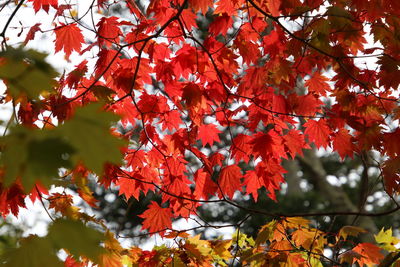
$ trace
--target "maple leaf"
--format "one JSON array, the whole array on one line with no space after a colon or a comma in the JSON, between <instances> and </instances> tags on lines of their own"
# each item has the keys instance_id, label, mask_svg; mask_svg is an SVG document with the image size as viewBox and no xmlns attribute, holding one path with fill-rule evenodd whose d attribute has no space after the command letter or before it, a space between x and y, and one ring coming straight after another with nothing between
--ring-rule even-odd
<instances>
[{"instance_id":1,"label":"maple leaf","mask_svg":"<svg viewBox=\"0 0 400 267\"><path fill-rule=\"evenodd\" d=\"M220 35L218 34L226 35L228 30L228 29L232 27L233 20L232 19L230 15L229 17L226 13L222 13L224 14L220 14L210 25L209 28L209 32L215 36Z\"/></svg>"},{"instance_id":2,"label":"maple leaf","mask_svg":"<svg viewBox=\"0 0 400 267\"><path fill-rule=\"evenodd\" d=\"M118 22L118 18L113 16L114 17L102 17L97 25L99 27L98 30L98 41L100 46L104 45L107 47L111 47L112 44L118 42L120 37L121 35L122 37L122 32L120 28L119 27L120 23Z\"/></svg>"},{"instance_id":3,"label":"maple leaf","mask_svg":"<svg viewBox=\"0 0 400 267\"><path fill-rule=\"evenodd\" d=\"M240 190L241 181L240 180L243 176L240 167L239 167L235 165L225 166L221 171L220 174L218 181L220 187L222 191L222 194L227 196L232 199L233 195L236 190Z\"/></svg>"},{"instance_id":4,"label":"maple leaf","mask_svg":"<svg viewBox=\"0 0 400 267\"><path fill-rule=\"evenodd\" d=\"M280 14L280 7L282 0L268 0L265 2L267 2L266 4L270 12L273 16L279 16Z\"/></svg>"},{"instance_id":5,"label":"maple leaf","mask_svg":"<svg viewBox=\"0 0 400 267\"><path fill-rule=\"evenodd\" d=\"M202 142L203 146L207 145L208 143L211 147L212 146L214 142L220 142L220 140L218 134L222 132L217 128L215 124L207 124L209 125L204 124L198 127L198 137Z\"/></svg>"},{"instance_id":6,"label":"maple leaf","mask_svg":"<svg viewBox=\"0 0 400 267\"><path fill-rule=\"evenodd\" d=\"M214 195L217 190L217 185L211 179L210 175L206 172L205 173L202 169L198 169L194 176L195 182L196 185L193 194L199 199L204 199L206 200L210 198L208 197Z\"/></svg>"},{"instance_id":7,"label":"maple leaf","mask_svg":"<svg viewBox=\"0 0 400 267\"><path fill-rule=\"evenodd\" d=\"M359 227L353 226L345 226L341 228L338 234L338 236L343 238L345 241L347 238L347 236L357 236L361 233L365 233L367 231Z\"/></svg>"},{"instance_id":8,"label":"maple leaf","mask_svg":"<svg viewBox=\"0 0 400 267\"><path fill-rule=\"evenodd\" d=\"M254 170L248 170L244 176L244 180L243 185L246 186L246 193L248 194L252 194L255 201L257 202L258 198L258 189L259 189L264 186L265 186L264 180L260 177L257 174Z\"/></svg>"},{"instance_id":9,"label":"maple leaf","mask_svg":"<svg viewBox=\"0 0 400 267\"><path fill-rule=\"evenodd\" d=\"M269 158L277 156L277 157L284 156L285 156L284 148L279 142L281 138L273 132L271 131L272 132L264 133L258 132L257 134L253 135L253 138L250 143L254 152L254 156L256 157L260 156L265 160Z\"/></svg>"},{"instance_id":10,"label":"maple leaf","mask_svg":"<svg viewBox=\"0 0 400 267\"><path fill-rule=\"evenodd\" d=\"M227 13L230 16L237 14L238 11L236 7L235 8L235 4L239 4L229 0L220 0L216 3L217 5L217 6L215 10L215 13L219 14L223 13Z\"/></svg>"},{"instance_id":11,"label":"maple leaf","mask_svg":"<svg viewBox=\"0 0 400 267\"><path fill-rule=\"evenodd\" d=\"M24 50L21 48L16 49L8 48L7 50L0 52L0 78L7 84L7 90L12 97L18 97L25 94L29 99L34 99L45 92L52 92L55 84L54 77L58 76L58 74L51 65L46 62L46 54L31 50Z\"/></svg>"},{"instance_id":12,"label":"maple leaf","mask_svg":"<svg viewBox=\"0 0 400 267\"><path fill-rule=\"evenodd\" d=\"M143 192L145 195L149 190L153 190L154 186L154 185L151 184L151 179L146 179L141 175L139 173L135 173L131 175L136 177L132 178L122 178L124 177L119 178L116 184L118 186L120 186L119 195L125 194L126 199L130 200L128 199L133 196L135 198L139 201L140 192Z\"/></svg>"},{"instance_id":13,"label":"maple leaf","mask_svg":"<svg viewBox=\"0 0 400 267\"><path fill-rule=\"evenodd\" d=\"M238 134L233 140L231 148L231 158L235 159L236 162L243 160L247 163L250 159L250 155L248 153L251 149L250 141L252 140L251 136L242 134Z\"/></svg>"},{"instance_id":14,"label":"maple leaf","mask_svg":"<svg viewBox=\"0 0 400 267\"><path fill-rule=\"evenodd\" d=\"M305 124L304 122L304 127L306 127L305 134L308 135L310 142L314 142L317 147L318 148L322 147L326 148L328 146L329 142L329 138L330 130L324 119L321 119L317 121L313 120L308 120Z\"/></svg>"},{"instance_id":15,"label":"maple leaf","mask_svg":"<svg viewBox=\"0 0 400 267\"><path fill-rule=\"evenodd\" d=\"M32 26L28 32L26 37L24 41L25 46L29 41L34 39L36 32L41 31L40 27L38 27L42 24L40 23L36 23L36 24Z\"/></svg>"},{"instance_id":16,"label":"maple leaf","mask_svg":"<svg viewBox=\"0 0 400 267\"><path fill-rule=\"evenodd\" d=\"M98 55L98 59L96 63L96 75L100 75L102 74L106 77L110 76L111 73L115 71L118 63L118 51L105 49L101 49Z\"/></svg>"},{"instance_id":17,"label":"maple leaf","mask_svg":"<svg viewBox=\"0 0 400 267\"><path fill-rule=\"evenodd\" d=\"M213 7L213 0L189 0L189 3L192 8L197 12L197 11L201 11L204 15L206 13L209 7Z\"/></svg>"},{"instance_id":18,"label":"maple leaf","mask_svg":"<svg viewBox=\"0 0 400 267\"><path fill-rule=\"evenodd\" d=\"M334 134L332 139L333 141L333 149L337 151L343 160L346 156L353 157L353 155L355 147L352 141L353 137L349 134L348 130L341 128L338 132Z\"/></svg>"},{"instance_id":19,"label":"maple leaf","mask_svg":"<svg viewBox=\"0 0 400 267\"><path fill-rule=\"evenodd\" d=\"M298 229L292 234L292 238L296 246L301 246L309 251L312 247L313 251L315 249L321 249L323 246L325 242L323 241L325 241L321 236L322 232L319 231L315 229Z\"/></svg>"},{"instance_id":20,"label":"maple leaf","mask_svg":"<svg viewBox=\"0 0 400 267\"><path fill-rule=\"evenodd\" d=\"M301 96L300 96L296 94L290 94L288 98L289 104L291 105L293 112L299 115L304 116L311 116L315 115L315 113L320 111L320 107L323 103L320 99L312 94Z\"/></svg>"},{"instance_id":21,"label":"maple leaf","mask_svg":"<svg viewBox=\"0 0 400 267\"><path fill-rule=\"evenodd\" d=\"M361 243L351 250L357 253L362 256L360 258L356 258L354 259L361 267L365 264L369 266L369 265L378 264L384 257L384 255L380 252L380 248L373 244L369 243Z\"/></svg>"},{"instance_id":22,"label":"maple leaf","mask_svg":"<svg viewBox=\"0 0 400 267\"><path fill-rule=\"evenodd\" d=\"M296 130L292 130L287 133L287 134L282 137L285 141L285 147L287 148L288 152L293 159L295 158L296 154L299 154L301 157L303 154L302 149L310 148L309 147L305 142L304 137L305 136L299 132L301 131Z\"/></svg>"},{"instance_id":23,"label":"maple leaf","mask_svg":"<svg viewBox=\"0 0 400 267\"><path fill-rule=\"evenodd\" d=\"M3 139L0 139L5 148L0 158L0 164L4 164L7 168L4 175L4 182L7 186L15 182L18 177L21 181L23 187L26 192L30 192L39 179L43 185L48 186L52 183L53 177L57 174L59 167L71 167L71 161L62 158L63 153L69 155L74 154L74 149L64 141L54 135L54 131L43 130L43 131L38 130L34 131L21 127L13 128L10 134Z\"/></svg>"},{"instance_id":24,"label":"maple leaf","mask_svg":"<svg viewBox=\"0 0 400 267\"><path fill-rule=\"evenodd\" d=\"M171 228L172 226L172 222L171 220L173 217L171 208L163 208L159 206L157 202L153 201L152 200L146 211L142 212L144 213L138 216L144 219L142 229L148 229L152 234L156 232L158 232L162 237L167 228Z\"/></svg>"},{"instance_id":25,"label":"maple leaf","mask_svg":"<svg viewBox=\"0 0 400 267\"><path fill-rule=\"evenodd\" d=\"M21 238L20 242L19 247L7 251L2 257L2 262L3 266L33 267L41 267L46 266L63 267L64 265L57 256L54 248L52 243L50 239L45 237L39 237L35 235L31 235L27 237L22 239Z\"/></svg>"},{"instance_id":26,"label":"maple leaf","mask_svg":"<svg viewBox=\"0 0 400 267\"><path fill-rule=\"evenodd\" d=\"M310 79L309 79L305 82L305 86L307 86L309 91L312 92L316 93L322 96L326 96L326 92L332 91L331 90L331 88L327 82L329 79L318 72L315 72Z\"/></svg>"},{"instance_id":27,"label":"maple leaf","mask_svg":"<svg viewBox=\"0 0 400 267\"><path fill-rule=\"evenodd\" d=\"M84 38L82 33L81 32L80 28L78 28L76 24L68 24L68 25L61 23L61 25L54 30L55 34L56 34L55 45L55 52L61 51L63 49L65 53L65 57L68 59L70 55L73 51L80 52L81 50L82 43L84 42Z\"/></svg>"},{"instance_id":28,"label":"maple leaf","mask_svg":"<svg viewBox=\"0 0 400 267\"><path fill-rule=\"evenodd\" d=\"M376 241L382 249L384 249L388 251L393 252L397 251L396 245L400 242L400 239L397 238L393 236L392 230L390 227L389 229L385 231L383 227L380 232L376 235L374 235Z\"/></svg>"},{"instance_id":29,"label":"maple leaf","mask_svg":"<svg viewBox=\"0 0 400 267\"><path fill-rule=\"evenodd\" d=\"M88 61L86 59L79 64L77 65L75 69L70 72L67 76L66 81L65 81L67 85L71 88L72 88L76 87L83 76L84 76L88 69L87 66Z\"/></svg>"},{"instance_id":30,"label":"maple leaf","mask_svg":"<svg viewBox=\"0 0 400 267\"><path fill-rule=\"evenodd\" d=\"M96 262L101 254L105 253L105 249L99 245L100 243L105 240L105 236L99 231L89 227L80 221L68 219L56 219L48 229L48 238L53 242L55 247L59 248L63 248L67 249L70 253L78 258L82 255L89 258L93 261Z\"/></svg>"},{"instance_id":31,"label":"maple leaf","mask_svg":"<svg viewBox=\"0 0 400 267\"><path fill-rule=\"evenodd\" d=\"M104 168L104 164L108 162L119 164L121 160L122 156L119 148L123 146L125 142L110 134L109 128L112 121L115 121L119 118L114 114L108 112L100 111L100 104L94 103L77 109L72 119L69 120L55 130L59 135L64 137L70 145L74 148L77 153L73 158L77 161L82 160L86 166L98 174L102 174Z\"/></svg>"},{"instance_id":32,"label":"maple leaf","mask_svg":"<svg viewBox=\"0 0 400 267\"><path fill-rule=\"evenodd\" d=\"M22 188L19 184L15 183L13 185L7 188L0 186L0 213L3 217L7 216L10 212L15 216L18 216L19 210L20 207L24 208L25 206L25 193L24 193Z\"/></svg>"},{"instance_id":33,"label":"maple leaf","mask_svg":"<svg viewBox=\"0 0 400 267\"><path fill-rule=\"evenodd\" d=\"M45 10L47 12L49 11L49 7L52 6L53 8L57 8L58 4L58 0L29 0L29 2L33 2L33 6L36 13L41 9Z\"/></svg>"}]
</instances>

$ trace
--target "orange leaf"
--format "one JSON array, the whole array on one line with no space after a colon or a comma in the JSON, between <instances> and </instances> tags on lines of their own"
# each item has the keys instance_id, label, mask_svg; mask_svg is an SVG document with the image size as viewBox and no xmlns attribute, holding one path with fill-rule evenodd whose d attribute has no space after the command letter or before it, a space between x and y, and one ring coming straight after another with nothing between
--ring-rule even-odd
<instances>
[{"instance_id":1,"label":"orange leaf","mask_svg":"<svg viewBox=\"0 0 400 267\"><path fill-rule=\"evenodd\" d=\"M361 255L361 257L359 258L354 258L355 262L356 262L361 266L365 265L369 266L374 264L378 264L384 257L382 253L380 252L380 248L377 246L373 244L369 243L359 243L354 249L353 247L353 251Z\"/></svg>"},{"instance_id":2,"label":"orange leaf","mask_svg":"<svg viewBox=\"0 0 400 267\"><path fill-rule=\"evenodd\" d=\"M195 11L196 12L200 10L204 15L207 12L208 8L213 6L213 0L189 0L189 3L190 5Z\"/></svg>"},{"instance_id":3,"label":"orange leaf","mask_svg":"<svg viewBox=\"0 0 400 267\"><path fill-rule=\"evenodd\" d=\"M281 0L268 0L266 4L270 12L273 16L278 16L280 15L280 11L279 11L281 3Z\"/></svg>"},{"instance_id":4,"label":"orange leaf","mask_svg":"<svg viewBox=\"0 0 400 267\"><path fill-rule=\"evenodd\" d=\"M144 219L142 229L148 229L151 233L158 232L162 236L164 235L163 234L167 228L171 228L172 227L172 223L171 218L173 217L171 208L163 208L159 206L157 202L154 201L153 200L144 213L138 216Z\"/></svg>"}]
</instances>

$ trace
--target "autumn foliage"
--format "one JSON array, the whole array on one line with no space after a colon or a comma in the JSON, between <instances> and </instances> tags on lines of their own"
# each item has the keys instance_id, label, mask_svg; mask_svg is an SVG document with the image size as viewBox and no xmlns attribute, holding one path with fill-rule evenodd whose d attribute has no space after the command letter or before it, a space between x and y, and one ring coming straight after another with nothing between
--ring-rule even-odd
<instances>
[{"instance_id":1,"label":"autumn foliage","mask_svg":"<svg viewBox=\"0 0 400 267\"><path fill-rule=\"evenodd\" d=\"M47 235L42 237L32 235L21 240L19 247L4 254L1 262L9 266L84 266L90 262L104 266L206 266L242 263L257 266L275 266L370 265L392 266L400 256L396 246L399 242L389 227L376 234L374 243L356 241L366 230L355 226L345 226L337 233L323 232L308 219L308 214L276 214L241 206L235 202L235 194L250 195L256 202L261 192L273 200L285 181L282 160L301 157L306 149L315 148L338 154L342 159L365 155L369 150L379 154L380 181L384 184L385 194L393 198L400 192L400 145L398 91L400 80L400 2L396 0L303 1L297 0L151 0L148 5L138 1L95 1L84 10L79 9L79 1L37 0L6 1L2 6L12 10L11 14L2 17L2 48L0 54L0 78L6 89L1 96L2 105L10 107L12 114L3 125L4 133L0 140L0 212L4 218L9 214L17 216L27 197L42 204L55 214ZM141 215L143 233L160 235L166 240L174 240L174 245L156 247L150 251L120 245L118 237L101 221L75 206L71 195L64 191L52 192L51 186L74 188L81 199L94 208L98 204L87 182L94 178L103 188L118 187L121 197L139 199L151 191L160 196L160 201L153 201ZM255 239L241 233L239 224L231 240L206 240L172 228L173 219L195 217L198 206L221 202L249 211L247 215L262 213L271 217ZM46 54L29 47L46 34L54 41L50 51L63 55L69 70L60 73L46 59ZM27 10L36 16L26 25L14 24L18 14ZM347 211L343 209L333 213L339 215L380 216L363 211ZM56 254L61 248L67 254L64 264ZM40 18L53 15L52 22L46 25ZM116 4L122 8L121 13L111 11ZM204 26L200 21L207 17L210 23ZM400 210L396 209L382 212L381 216Z\"/></svg>"}]
</instances>

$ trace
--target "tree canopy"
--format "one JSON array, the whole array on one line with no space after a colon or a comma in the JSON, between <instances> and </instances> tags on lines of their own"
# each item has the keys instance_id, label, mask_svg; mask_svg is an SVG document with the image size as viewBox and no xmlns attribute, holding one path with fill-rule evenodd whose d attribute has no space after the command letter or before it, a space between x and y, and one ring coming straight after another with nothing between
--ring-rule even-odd
<instances>
[{"instance_id":1,"label":"tree canopy","mask_svg":"<svg viewBox=\"0 0 400 267\"><path fill-rule=\"evenodd\" d=\"M366 266L396 266L400 264L399 240L389 217L400 210L400 141L398 92L400 81L400 2L396 0L163 0L73 1L51 0L17 0L0 3L0 53L1 107L10 116L2 116L2 136L0 140L0 213L4 218L10 214L17 216L28 198L41 204L51 219L45 236L31 235L19 239L15 247L2 249L1 264L8 266L204 266ZM142 212L134 217L141 225L141 236L160 235L164 243L148 251L136 245L126 247L123 241L139 235L124 235L105 221L78 205L76 199L97 210L102 210L91 183L104 190L117 190L119 197L128 203L127 214L133 199ZM280 206L284 199L305 193L297 190L303 173L319 198L310 198L311 209L289 210ZM221 224L214 223L200 212L208 207L233 208L241 218ZM357 187L339 187L329 181L330 167L336 172L357 173ZM232 226L235 230L232 237L208 239L192 233L205 228L219 229ZM242 226L254 218L263 218L255 236L245 233ZM182 230L172 226L175 219L194 221L197 226ZM377 191L385 202L371 207L368 200ZM338 158L325 166L316 154ZM63 62L61 71L51 57ZM275 204L259 205L266 199L272 200ZM377 224L374 218L381 218L383 222Z\"/></svg>"}]
</instances>

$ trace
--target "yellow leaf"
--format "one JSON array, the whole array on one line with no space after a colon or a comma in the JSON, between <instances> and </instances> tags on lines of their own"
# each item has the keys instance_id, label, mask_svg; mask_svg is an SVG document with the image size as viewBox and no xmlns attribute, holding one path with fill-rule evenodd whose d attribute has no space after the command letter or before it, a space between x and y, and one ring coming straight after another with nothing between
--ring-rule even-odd
<instances>
[{"instance_id":1,"label":"yellow leaf","mask_svg":"<svg viewBox=\"0 0 400 267\"><path fill-rule=\"evenodd\" d=\"M307 228L310 223L310 221L301 217L290 217L285 219L284 224L285 228L299 228L302 226Z\"/></svg>"},{"instance_id":2,"label":"yellow leaf","mask_svg":"<svg viewBox=\"0 0 400 267\"><path fill-rule=\"evenodd\" d=\"M113 233L107 230L105 234L106 238L105 242L104 243L105 247L110 250L116 252L120 253L124 250L121 246L117 239L115 238Z\"/></svg>"},{"instance_id":3,"label":"yellow leaf","mask_svg":"<svg viewBox=\"0 0 400 267\"><path fill-rule=\"evenodd\" d=\"M388 251L393 252L397 250L398 249L394 246L400 242L400 241L398 238L394 237L393 238L392 229L390 228L387 230L385 232L383 227L378 234L379 235L374 235L375 237L376 242L379 243L379 247Z\"/></svg>"},{"instance_id":4,"label":"yellow leaf","mask_svg":"<svg viewBox=\"0 0 400 267\"><path fill-rule=\"evenodd\" d=\"M255 241L256 245L257 246L263 243L264 243L271 238L276 227L276 221L274 220L265 225L263 226L262 226L257 236Z\"/></svg>"},{"instance_id":5,"label":"yellow leaf","mask_svg":"<svg viewBox=\"0 0 400 267\"><path fill-rule=\"evenodd\" d=\"M296 246L300 246L308 250L316 251L316 253L322 253L324 248L325 243L326 245L326 240L322 232L317 230L318 229L298 229L293 233L292 238Z\"/></svg>"},{"instance_id":6,"label":"yellow leaf","mask_svg":"<svg viewBox=\"0 0 400 267\"><path fill-rule=\"evenodd\" d=\"M247 235L243 233L235 231L235 232L232 237L232 241L233 243L237 243L241 248L249 246L254 246L255 244L255 243L252 237L247 237Z\"/></svg>"},{"instance_id":7,"label":"yellow leaf","mask_svg":"<svg viewBox=\"0 0 400 267\"><path fill-rule=\"evenodd\" d=\"M211 245L213 249L213 251L219 259L228 259L232 257L232 256L229 250L232 244L232 240L218 240L214 241L211 241Z\"/></svg>"},{"instance_id":8,"label":"yellow leaf","mask_svg":"<svg viewBox=\"0 0 400 267\"><path fill-rule=\"evenodd\" d=\"M351 226L345 226L341 228L339 232L339 238L341 237L345 240L346 240L348 236L357 236L361 233L365 233L367 231L359 227Z\"/></svg>"},{"instance_id":9,"label":"yellow leaf","mask_svg":"<svg viewBox=\"0 0 400 267\"><path fill-rule=\"evenodd\" d=\"M128 267L132 267L132 260L128 257L130 256L125 255L121 257L121 262L123 265L124 266Z\"/></svg>"},{"instance_id":10,"label":"yellow leaf","mask_svg":"<svg viewBox=\"0 0 400 267\"><path fill-rule=\"evenodd\" d=\"M200 235L199 235L192 237L187 239L187 240L183 247L185 249L189 256L196 259L196 261L203 262L204 262L210 257L211 249L209 245L209 242L205 240L200 240Z\"/></svg>"}]
</instances>

